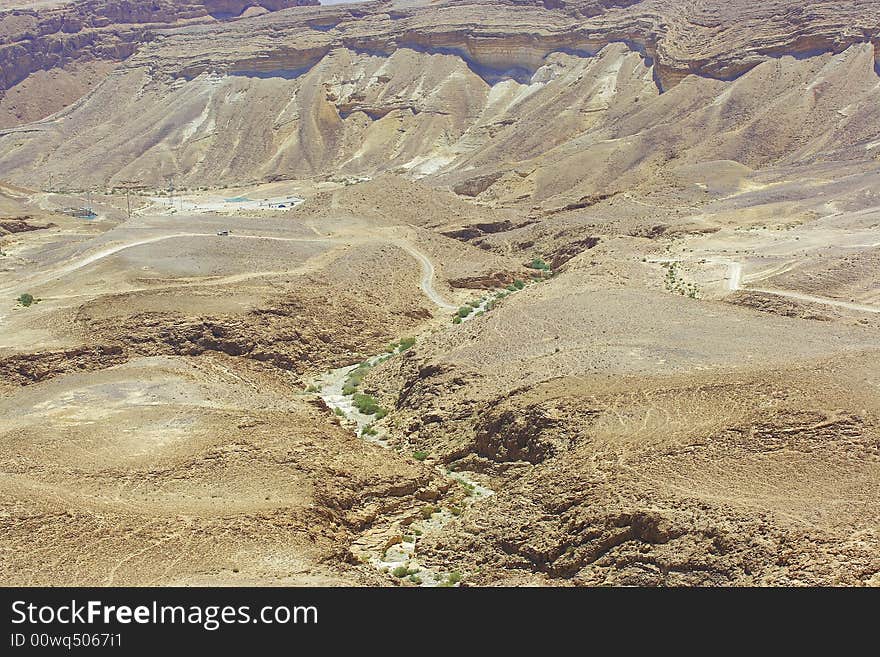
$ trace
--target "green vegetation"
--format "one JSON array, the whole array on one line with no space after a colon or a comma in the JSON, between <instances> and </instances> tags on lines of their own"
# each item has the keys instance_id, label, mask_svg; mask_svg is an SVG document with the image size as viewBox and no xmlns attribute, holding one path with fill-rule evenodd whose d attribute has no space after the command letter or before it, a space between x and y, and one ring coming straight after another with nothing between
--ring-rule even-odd
<instances>
[{"instance_id":1,"label":"green vegetation","mask_svg":"<svg viewBox=\"0 0 880 657\"><path fill-rule=\"evenodd\" d=\"M24 307L28 307L34 304L39 302L39 299L35 299L31 294L27 293L22 293L18 298L18 303Z\"/></svg>"},{"instance_id":2,"label":"green vegetation","mask_svg":"<svg viewBox=\"0 0 880 657\"><path fill-rule=\"evenodd\" d=\"M458 311L458 316L462 319L470 315L473 310L470 306L461 306Z\"/></svg>"},{"instance_id":3,"label":"green vegetation","mask_svg":"<svg viewBox=\"0 0 880 657\"><path fill-rule=\"evenodd\" d=\"M416 574L412 574L409 576L409 580L413 583L418 585L422 584L422 579Z\"/></svg>"},{"instance_id":4,"label":"green vegetation","mask_svg":"<svg viewBox=\"0 0 880 657\"><path fill-rule=\"evenodd\" d=\"M370 436L374 436L378 435L378 430L371 425L366 425L362 430L362 435Z\"/></svg>"},{"instance_id":5,"label":"green vegetation","mask_svg":"<svg viewBox=\"0 0 880 657\"><path fill-rule=\"evenodd\" d=\"M465 489L466 493L470 496L474 494L476 490L475 485L463 479L457 478L456 477L456 481Z\"/></svg>"},{"instance_id":6,"label":"green vegetation","mask_svg":"<svg viewBox=\"0 0 880 657\"><path fill-rule=\"evenodd\" d=\"M439 509L433 505L428 504L422 507L421 512L422 517L426 520L431 518Z\"/></svg>"},{"instance_id":7,"label":"green vegetation","mask_svg":"<svg viewBox=\"0 0 880 657\"><path fill-rule=\"evenodd\" d=\"M413 455L414 458L419 461L423 461L429 456L428 452L422 451L416 451Z\"/></svg>"},{"instance_id":8,"label":"green vegetation","mask_svg":"<svg viewBox=\"0 0 880 657\"><path fill-rule=\"evenodd\" d=\"M462 323L462 319L457 313L453 318L453 324L460 324Z\"/></svg>"},{"instance_id":9,"label":"green vegetation","mask_svg":"<svg viewBox=\"0 0 880 657\"><path fill-rule=\"evenodd\" d=\"M347 396L355 393L357 388L361 385L363 378L367 375L371 368L370 364L364 362L349 373L343 385L342 394Z\"/></svg>"},{"instance_id":10,"label":"green vegetation","mask_svg":"<svg viewBox=\"0 0 880 657\"><path fill-rule=\"evenodd\" d=\"M416 574L420 571L417 569L410 569L407 565L402 565L395 568L392 572L394 576L402 579Z\"/></svg>"},{"instance_id":11,"label":"green vegetation","mask_svg":"<svg viewBox=\"0 0 880 657\"><path fill-rule=\"evenodd\" d=\"M353 398L353 402L355 406L362 414L369 415L374 415L378 419L382 419L387 415L388 411L380 405L376 399L370 395L361 393L354 393Z\"/></svg>"},{"instance_id":12,"label":"green vegetation","mask_svg":"<svg viewBox=\"0 0 880 657\"><path fill-rule=\"evenodd\" d=\"M694 299L698 298L698 288L696 284L687 282L679 275L679 262L670 262L663 265L667 270L664 283L667 290Z\"/></svg>"},{"instance_id":13,"label":"green vegetation","mask_svg":"<svg viewBox=\"0 0 880 657\"><path fill-rule=\"evenodd\" d=\"M545 271L549 271L551 268L543 259L539 257L535 257L531 262L529 266L530 268Z\"/></svg>"},{"instance_id":14,"label":"green vegetation","mask_svg":"<svg viewBox=\"0 0 880 657\"><path fill-rule=\"evenodd\" d=\"M306 390L307 393L316 393L320 391L320 388L316 385L312 384L307 387Z\"/></svg>"},{"instance_id":15,"label":"green vegetation","mask_svg":"<svg viewBox=\"0 0 880 657\"><path fill-rule=\"evenodd\" d=\"M516 290L521 290L525 287L525 283L521 280L518 279L514 281L513 285Z\"/></svg>"},{"instance_id":16,"label":"green vegetation","mask_svg":"<svg viewBox=\"0 0 880 657\"><path fill-rule=\"evenodd\" d=\"M475 309L480 306L481 302L481 300L473 300L468 303L470 307Z\"/></svg>"},{"instance_id":17,"label":"green vegetation","mask_svg":"<svg viewBox=\"0 0 880 657\"><path fill-rule=\"evenodd\" d=\"M341 408L338 408L338 407L334 409L334 412L337 416L344 417L345 415Z\"/></svg>"},{"instance_id":18,"label":"green vegetation","mask_svg":"<svg viewBox=\"0 0 880 657\"><path fill-rule=\"evenodd\" d=\"M444 581L440 583L440 586L446 587L450 587L460 582L463 578L462 574L458 571L454 571L449 573Z\"/></svg>"},{"instance_id":19,"label":"green vegetation","mask_svg":"<svg viewBox=\"0 0 880 657\"><path fill-rule=\"evenodd\" d=\"M414 337L406 337L396 342L390 343L385 350L388 354L392 354L399 351L401 353L411 348L415 344L416 340ZM381 358L379 362L383 362Z\"/></svg>"},{"instance_id":20,"label":"green vegetation","mask_svg":"<svg viewBox=\"0 0 880 657\"><path fill-rule=\"evenodd\" d=\"M408 534L402 537L404 542L413 542L415 539L414 535Z\"/></svg>"}]
</instances>

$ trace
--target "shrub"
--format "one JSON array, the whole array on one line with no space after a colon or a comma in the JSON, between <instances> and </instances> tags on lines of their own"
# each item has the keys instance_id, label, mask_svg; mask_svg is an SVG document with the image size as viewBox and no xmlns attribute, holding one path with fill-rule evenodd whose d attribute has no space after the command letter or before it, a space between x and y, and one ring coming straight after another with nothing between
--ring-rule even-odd
<instances>
[{"instance_id":1,"label":"shrub","mask_svg":"<svg viewBox=\"0 0 880 657\"><path fill-rule=\"evenodd\" d=\"M374 436L378 435L378 430L371 425L366 425L362 430L362 435L370 436Z\"/></svg>"},{"instance_id":2,"label":"shrub","mask_svg":"<svg viewBox=\"0 0 880 657\"><path fill-rule=\"evenodd\" d=\"M508 292L513 292L517 291L518 288L513 284L511 284L507 286L506 289Z\"/></svg>"},{"instance_id":3,"label":"shrub","mask_svg":"<svg viewBox=\"0 0 880 657\"><path fill-rule=\"evenodd\" d=\"M461 306L458 311L458 315L460 318L464 318L468 316L473 310L470 306Z\"/></svg>"},{"instance_id":4,"label":"shrub","mask_svg":"<svg viewBox=\"0 0 880 657\"><path fill-rule=\"evenodd\" d=\"M429 456L428 452L422 451L416 451L413 455L414 458L419 461L423 461Z\"/></svg>"},{"instance_id":5,"label":"shrub","mask_svg":"<svg viewBox=\"0 0 880 657\"><path fill-rule=\"evenodd\" d=\"M306 392L311 393L316 393L320 391L320 389L317 385L311 384L313 385L309 385L306 389Z\"/></svg>"},{"instance_id":6,"label":"shrub","mask_svg":"<svg viewBox=\"0 0 880 657\"><path fill-rule=\"evenodd\" d=\"M521 290L525 287L525 283L521 280L518 279L514 281L513 285L517 290Z\"/></svg>"},{"instance_id":7,"label":"shrub","mask_svg":"<svg viewBox=\"0 0 880 657\"><path fill-rule=\"evenodd\" d=\"M18 303L24 307L28 307L35 303L35 299L31 294L27 293L22 293L18 298Z\"/></svg>"},{"instance_id":8,"label":"shrub","mask_svg":"<svg viewBox=\"0 0 880 657\"><path fill-rule=\"evenodd\" d=\"M462 320L462 319L460 316L456 314L453 318L453 324L461 324Z\"/></svg>"},{"instance_id":9,"label":"shrub","mask_svg":"<svg viewBox=\"0 0 880 657\"><path fill-rule=\"evenodd\" d=\"M476 308L481 304L481 300L473 300L468 303L468 305L472 308Z\"/></svg>"},{"instance_id":10,"label":"shrub","mask_svg":"<svg viewBox=\"0 0 880 657\"><path fill-rule=\"evenodd\" d=\"M409 580L413 583L418 585L422 584L422 580L416 573L410 575Z\"/></svg>"},{"instance_id":11,"label":"shrub","mask_svg":"<svg viewBox=\"0 0 880 657\"><path fill-rule=\"evenodd\" d=\"M402 578L408 576L410 573L409 569L406 565L402 565L395 568L392 572L395 577Z\"/></svg>"},{"instance_id":12,"label":"shrub","mask_svg":"<svg viewBox=\"0 0 880 657\"><path fill-rule=\"evenodd\" d=\"M550 267L543 259L539 257L535 257L530 264L530 268L539 270L543 270L545 271L550 269Z\"/></svg>"},{"instance_id":13,"label":"shrub","mask_svg":"<svg viewBox=\"0 0 880 657\"><path fill-rule=\"evenodd\" d=\"M406 351L415 345L416 339L413 337L408 337L401 340L399 344L400 352Z\"/></svg>"},{"instance_id":14,"label":"shrub","mask_svg":"<svg viewBox=\"0 0 880 657\"><path fill-rule=\"evenodd\" d=\"M454 571L448 575L447 580L450 584L454 584L460 582L462 579L462 574L458 571Z\"/></svg>"},{"instance_id":15,"label":"shrub","mask_svg":"<svg viewBox=\"0 0 880 657\"><path fill-rule=\"evenodd\" d=\"M366 415L375 415L378 420L386 416L388 411L379 405L378 401L370 395L361 393L355 393L353 396L353 402L358 411Z\"/></svg>"},{"instance_id":16,"label":"shrub","mask_svg":"<svg viewBox=\"0 0 880 657\"><path fill-rule=\"evenodd\" d=\"M341 408L337 407L334 410L334 412L337 416L344 417L345 414L344 413Z\"/></svg>"},{"instance_id":17,"label":"shrub","mask_svg":"<svg viewBox=\"0 0 880 657\"><path fill-rule=\"evenodd\" d=\"M431 518L433 514L438 511L437 507L430 504L428 504L422 507L421 512L422 517L426 520Z\"/></svg>"}]
</instances>

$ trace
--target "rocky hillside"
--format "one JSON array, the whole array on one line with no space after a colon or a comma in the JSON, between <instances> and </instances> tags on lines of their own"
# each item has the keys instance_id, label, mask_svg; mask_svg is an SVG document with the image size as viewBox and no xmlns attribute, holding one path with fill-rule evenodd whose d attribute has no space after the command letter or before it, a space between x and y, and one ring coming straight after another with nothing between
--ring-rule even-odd
<instances>
[{"instance_id":1,"label":"rocky hillside","mask_svg":"<svg viewBox=\"0 0 880 657\"><path fill-rule=\"evenodd\" d=\"M419 177L433 175L455 189L509 203L525 200L549 210L580 206L656 177L656 172L706 161L734 160L749 167L826 158L873 160L878 124L877 43L880 14L873 3L792 2L780 0L756 6L744 1L646 2L382 2L330 7L296 7L269 14L248 10L240 21L214 21L242 10L246 3L177 6L177 20L196 23L171 29L136 28L152 38L96 42L92 49L128 59L110 76L56 119L0 133L0 176L39 188L48 176L67 185L109 187L126 178L158 186L170 175L193 186L390 171ZM85 42L108 30L85 26L78 33ZM702 184L699 170L685 174L688 184Z\"/></svg>"},{"instance_id":2,"label":"rocky hillside","mask_svg":"<svg viewBox=\"0 0 880 657\"><path fill-rule=\"evenodd\" d=\"M107 63L117 63L126 59L143 43L154 38L155 30L194 23L224 21L300 5L317 4L317 0L263 0L255 3L245 0L207 0L203 2L177 2L173 0L158 0L148 3L125 0L83 0L57 3L49 7L30 8L13 3L8 9L0 8L0 126L21 123L42 118L82 95L96 78L95 73L108 71ZM13 89L34 74L41 74L39 79L44 85L39 99L15 98ZM25 85L18 93L37 95L32 85ZM44 86L51 81L62 89ZM48 72L55 72L56 76L46 77Z\"/></svg>"}]
</instances>

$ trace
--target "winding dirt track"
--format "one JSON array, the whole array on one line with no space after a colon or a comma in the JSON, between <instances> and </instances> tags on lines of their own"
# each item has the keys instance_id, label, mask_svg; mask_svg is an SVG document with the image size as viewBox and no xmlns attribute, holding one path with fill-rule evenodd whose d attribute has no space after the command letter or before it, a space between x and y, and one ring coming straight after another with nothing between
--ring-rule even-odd
<instances>
[{"instance_id":1,"label":"winding dirt track","mask_svg":"<svg viewBox=\"0 0 880 657\"><path fill-rule=\"evenodd\" d=\"M181 232L150 237L112 245L90 254L68 262L49 272L31 277L0 289L0 294L13 293L17 290L36 287L53 281L96 262L128 249L172 239L199 237L219 238L215 233L199 233ZM395 239L394 243L415 258L423 269L420 287L424 293L431 301L442 309L448 310L458 308L442 298L433 285L435 269L429 257L415 248L412 244L403 239ZM344 241L351 242L349 238L317 237L311 238L268 236L231 233L219 239L241 239L266 240L290 242L325 243ZM217 282L230 282L234 280L251 278L260 274L249 273L224 277ZM270 274L281 272L266 272Z\"/></svg>"}]
</instances>

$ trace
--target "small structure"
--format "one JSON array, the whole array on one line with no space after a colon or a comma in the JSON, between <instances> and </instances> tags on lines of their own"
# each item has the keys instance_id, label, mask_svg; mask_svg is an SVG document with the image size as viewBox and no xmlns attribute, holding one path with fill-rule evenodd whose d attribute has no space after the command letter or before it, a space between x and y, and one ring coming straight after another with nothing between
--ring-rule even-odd
<instances>
[{"instance_id":1,"label":"small structure","mask_svg":"<svg viewBox=\"0 0 880 657\"><path fill-rule=\"evenodd\" d=\"M62 211L63 214L77 218L81 218L90 219L97 217L97 214L90 208L64 208Z\"/></svg>"}]
</instances>

